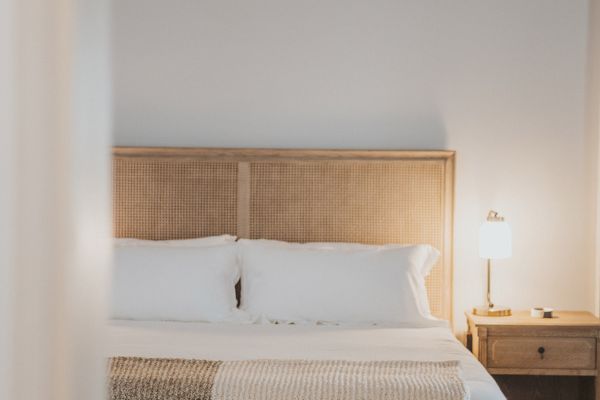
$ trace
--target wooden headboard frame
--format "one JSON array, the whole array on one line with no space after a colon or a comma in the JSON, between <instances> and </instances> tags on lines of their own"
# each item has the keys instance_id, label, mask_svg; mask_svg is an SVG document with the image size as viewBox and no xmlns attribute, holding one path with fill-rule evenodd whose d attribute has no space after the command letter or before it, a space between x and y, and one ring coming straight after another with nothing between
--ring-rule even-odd
<instances>
[{"instance_id":1,"label":"wooden headboard frame","mask_svg":"<svg viewBox=\"0 0 600 400\"><path fill-rule=\"evenodd\" d=\"M391 243L430 243L441 251L441 256L427 280L429 300L434 315L447 319L452 319L453 217L454 165L455 153L451 151L389 151L184 148L115 147L114 151L114 228L116 237L133 237L158 240L187 238L226 234L247 238L263 238L299 242L334 241L378 244Z\"/></svg>"}]
</instances>

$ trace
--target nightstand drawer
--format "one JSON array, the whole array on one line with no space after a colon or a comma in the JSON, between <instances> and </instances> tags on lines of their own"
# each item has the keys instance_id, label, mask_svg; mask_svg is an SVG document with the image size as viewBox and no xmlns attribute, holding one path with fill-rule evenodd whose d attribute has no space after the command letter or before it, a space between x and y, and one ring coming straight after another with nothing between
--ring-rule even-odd
<instances>
[{"instance_id":1,"label":"nightstand drawer","mask_svg":"<svg viewBox=\"0 0 600 400\"><path fill-rule=\"evenodd\" d=\"M525 368L548 369L596 369L596 338L548 337L497 337L489 336L488 341L488 368Z\"/></svg>"}]
</instances>

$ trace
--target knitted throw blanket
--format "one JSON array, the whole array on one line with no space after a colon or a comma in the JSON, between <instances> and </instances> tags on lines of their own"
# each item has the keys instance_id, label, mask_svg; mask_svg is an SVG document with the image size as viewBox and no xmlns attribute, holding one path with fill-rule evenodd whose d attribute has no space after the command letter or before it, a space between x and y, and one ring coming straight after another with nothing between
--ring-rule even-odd
<instances>
[{"instance_id":1,"label":"knitted throw blanket","mask_svg":"<svg viewBox=\"0 0 600 400\"><path fill-rule=\"evenodd\" d=\"M435 362L415 361L333 361L277 360L219 361L120 357L109 360L109 394L111 400L400 400L469 400L469 392L462 378L458 361Z\"/></svg>"}]
</instances>

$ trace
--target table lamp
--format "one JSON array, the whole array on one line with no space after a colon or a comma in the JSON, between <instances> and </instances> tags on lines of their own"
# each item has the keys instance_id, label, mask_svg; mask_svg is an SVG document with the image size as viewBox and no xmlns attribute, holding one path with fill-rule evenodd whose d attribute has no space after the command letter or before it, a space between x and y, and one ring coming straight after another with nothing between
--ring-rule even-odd
<instances>
[{"instance_id":1,"label":"table lamp","mask_svg":"<svg viewBox=\"0 0 600 400\"><path fill-rule=\"evenodd\" d=\"M510 228L507 222L495 211L489 211L487 219L481 226L479 236L479 254L481 258L487 259L487 300L485 305L473 308L473 314L483 316L511 316L511 309L507 307L498 306L493 303L491 299L491 281L490 277L491 273L491 260L509 258L512 254L512 241Z\"/></svg>"}]
</instances>

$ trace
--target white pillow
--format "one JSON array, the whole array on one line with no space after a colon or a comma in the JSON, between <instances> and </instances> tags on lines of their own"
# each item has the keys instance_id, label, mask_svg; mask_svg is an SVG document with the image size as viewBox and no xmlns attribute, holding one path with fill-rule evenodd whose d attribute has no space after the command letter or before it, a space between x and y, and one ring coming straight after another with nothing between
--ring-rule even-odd
<instances>
[{"instance_id":1,"label":"white pillow","mask_svg":"<svg viewBox=\"0 0 600 400\"><path fill-rule=\"evenodd\" d=\"M428 306L423 270L426 263L431 262L432 253L438 254L437 250L428 245L392 247L380 246L354 247L347 245L319 247L325 244L285 244L281 242L242 240L237 241L241 245L242 263L242 279L241 308L257 318L283 322L309 322L367 324L401 324L426 325L434 320Z\"/></svg>"},{"instance_id":2,"label":"white pillow","mask_svg":"<svg viewBox=\"0 0 600 400\"><path fill-rule=\"evenodd\" d=\"M392 244L376 245L356 243L340 242L318 242L296 243L266 239L256 239L255 242L256 242L292 248L333 249L357 250L380 249L394 249L410 247L415 245L403 244ZM440 254L437 249L429 245L421 245L429 247L429 255L426 261L423 263L421 271L424 277L428 276L432 268L439 258Z\"/></svg>"},{"instance_id":3,"label":"white pillow","mask_svg":"<svg viewBox=\"0 0 600 400\"><path fill-rule=\"evenodd\" d=\"M198 238L178 240L147 240L132 238L114 238L114 244L117 246L167 246L190 247L200 247L220 245L230 243L234 243L236 240L236 236L228 235L222 235L218 236L214 236Z\"/></svg>"},{"instance_id":4,"label":"white pillow","mask_svg":"<svg viewBox=\"0 0 600 400\"><path fill-rule=\"evenodd\" d=\"M231 319L236 310L235 284L239 279L239 266L237 260L237 246L233 244L208 247L179 247L157 246L116 246L115 251L115 265L112 286L112 318L119 319L148 320L204 321L221 321Z\"/></svg>"}]
</instances>

